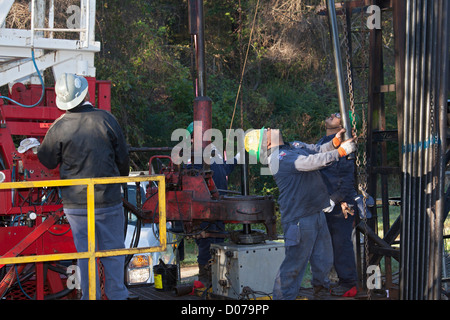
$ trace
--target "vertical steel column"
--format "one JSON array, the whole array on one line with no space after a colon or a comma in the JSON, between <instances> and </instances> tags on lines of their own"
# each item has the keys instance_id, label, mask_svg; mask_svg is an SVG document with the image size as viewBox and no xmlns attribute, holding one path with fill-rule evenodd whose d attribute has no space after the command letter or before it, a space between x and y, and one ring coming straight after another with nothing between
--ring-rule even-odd
<instances>
[{"instance_id":1,"label":"vertical steel column","mask_svg":"<svg viewBox=\"0 0 450 320\"><path fill-rule=\"evenodd\" d=\"M342 61L341 57L339 37L336 14L335 1L333 0L327 0L327 9L329 20L331 38L333 49L334 58L335 64L335 70L337 83L338 95L341 117L342 124L346 131L345 135L345 139L350 139L352 136L352 129L351 124L349 118L348 109L346 101L345 87L345 83L343 75Z\"/></svg>"},{"instance_id":2,"label":"vertical steel column","mask_svg":"<svg viewBox=\"0 0 450 320\"><path fill-rule=\"evenodd\" d=\"M405 45L405 69L404 92L403 111L402 140L403 144L402 151L402 196L402 223L401 227L400 268L400 289L403 300L406 296L406 294L409 290L409 282L408 273L404 271L407 264L407 258L409 254L408 246L407 248L408 239L409 221L407 213L409 210L409 201L405 196L410 194L409 167L409 160L407 151L410 140L409 134L411 131L409 127L410 122L409 110L411 109L409 105L410 101L409 97L411 89L410 85L411 73L409 60L411 56L411 52L412 48L411 43L412 22L411 13L412 2L407 0L406 13L406 25L405 32L406 36Z\"/></svg>"},{"instance_id":3,"label":"vertical steel column","mask_svg":"<svg viewBox=\"0 0 450 320\"><path fill-rule=\"evenodd\" d=\"M189 8L189 27L192 39L194 52L193 56L192 61L193 68L196 69L196 75L194 76L195 82L194 81L195 95L197 97L202 97L206 96L206 81L205 58L204 24L203 0L190 0L188 4Z\"/></svg>"},{"instance_id":4,"label":"vertical steel column","mask_svg":"<svg viewBox=\"0 0 450 320\"><path fill-rule=\"evenodd\" d=\"M194 116L194 154L195 164L203 164L203 169L209 170L209 164L202 160L203 158L203 152L207 146L211 144L211 138L204 134L208 130L212 128L212 102L210 98L206 97L196 97L194 101L193 118Z\"/></svg>"},{"instance_id":5,"label":"vertical steel column","mask_svg":"<svg viewBox=\"0 0 450 320\"><path fill-rule=\"evenodd\" d=\"M205 132L212 128L212 101L206 95L206 79L205 56L204 23L203 0L189 0L189 18L190 30L193 40L193 44L195 52L193 59L193 63L196 67L196 80L194 81L195 97L193 110L194 126L194 164L203 164L203 169L209 170L209 165L203 161L203 152L207 146L211 143L211 139L205 138Z\"/></svg>"},{"instance_id":6,"label":"vertical steel column","mask_svg":"<svg viewBox=\"0 0 450 320\"><path fill-rule=\"evenodd\" d=\"M434 280L434 286L430 286L431 290L430 295L433 299L439 299L441 290L442 263L443 241L443 221L445 202L444 191L445 183L445 156L447 149L447 103L450 67L448 63L449 55L450 35L448 18L450 14L450 5L448 1L441 0L437 3L433 3L437 19L434 20L438 27L437 37L435 39L437 54L440 58L439 62L435 67L441 71L439 73L435 72L437 85L435 87L436 95L435 93L438 109L438 128L435 133L442 138L438 148L438 152L439 156L437 166L437 176L439 183L437 188L436 211L436 217L434 221L434 225L431 231L431 235L434 242L435 250L434 261L432 261L434 267L433 269L434 273L430 275L430 279Z\"/></svg>"},{"instance_id":7,"label":"vertical steel column","mask_svg":"<svg viewBox=\"0 0 450 320\"><path fill-rule=\"evenodd\" d=\"M375 141L374 136L374 131L380 131L382 132L386 130L384 95L380 89L384 83L383 35L383 29L371 28L369 31L369 68L367 122L367 142L366 149L368 173L367 186L368 193L374 197L382 199L382 216L383 226L387 227L389 214L387 205L388 199L387 175L377 170L379 166L386 167L387 151L386 141ZM368 226L376 232L378 232L378 217L376 214L375 217L367 221ZM389 271L390 265L390 258L386 257L385 269ZM391 280L390 275L386 276L386 286L389 287ZM369 238L368 240L369 248L373 247L376 243ZM371 5L381 5L381 1L371 0ZM380 21L382 11L380 9ZM384 229L384 235L388 231ZM381 191L381 195L378 195L379 190Z\"/></svg>"}]
</instances>

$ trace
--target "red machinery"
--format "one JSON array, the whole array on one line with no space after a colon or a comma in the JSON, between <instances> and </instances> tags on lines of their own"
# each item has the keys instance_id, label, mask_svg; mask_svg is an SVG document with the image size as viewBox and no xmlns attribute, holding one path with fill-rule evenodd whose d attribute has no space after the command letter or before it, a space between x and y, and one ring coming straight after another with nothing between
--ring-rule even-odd
<instances>
[{"instance_id":1,"label":"red machinery","mask_svg":"<svg viewBox=\"0 0 450 320\"><path fill-rule=\"evenodd\" d=\"M0 190L0 256L7 257L22 255L34 255L76 252L69 225L64 217L58 188L32 188L30 189ZM0 98L0 169L5 176L5 182L52 180L59 179L59 169L49 170L41 164L32 148L20 154L16 148L23 139L32 137L42 141L49 127L53 121L63 114L56 106L54 88L46 88L44 98L38 106L31 108L26 108L13 104L5 105ZM20 266L8 268L0 264L0 296L9 299L16 299L21 298L25 295L35 295L35 299L42 299L46 296L60 297L67 293L65 281L66 275L55 264L37 263L33 266ZM99 81L94 78L88 78L90 96L94 98L92 102L102 109L110 110L110 81ZM13 87L9 96L13 100L25 105L31 105L40 99L42 88L39 84L26 86L17 82ZM18 273L22 281L30 279L35 281L26 281L27 285L32 283L31 289L22 285L15 290L11 286L15 281Z\"/></svg>"},{"instance_id":2,"label":"red machinery","mask_svg":"<svg viewBox=\"0 0 450 320\"><path fill-rule=\"evenodd\" d=\"M166 221L178 221L183 223L183 232L200 237L224 237L223 234L205 232L199 225L204 221L214 222L218 220L234 224L243 224L243 230L230 232L229 236L232 241L239 244L250 244L259 243L269 239L273 240L277 238L274 202L271 196L241 195L230 195L220 196L213 180L214 172L208 169L178 168L171 163L160 172L166 176ZM154 222L158 222L158 197L151 196L155 191L148 191L149 198L144 203L141 211L136 213L141 219ZM250 224L264 224L267 234L257 231L251 231ZM132 206L126 205L131 211L136 212Z\"/></svg>"},{"instance_id":3,"label":"red machinery","mask_svg":"<svg viewBox=\"0 0 450 320\"><path fill-rule=\"evenodd\" d=\"M242 231L237 231L230 234L232 242L243 244L250 244L259 243L267 239L276 239L276 221L273 197L255 196L248 195L247 164L243 164L242 177L242 195L232 196L219 196L213 180L214 173L204 161L201 169L178 168L170 163L161 173L166 174L166 221L178 221L183 223L183 232L200 236L224 236L215 234L205 234L200 227L201 221L213 221L220 220L226 223L243 223ZM212 101L206 96L206 79L204 33L203 0L189 0L189 28L191 34L195 59L196 78L195 97L193 109L194 131L195 140L193 154L203 154L204 149L212 142L204 139L206 131L212 128ZM141 214L144 220L157 220L157 197L149 197L143 205ZM266 226L267 234L252 231L250 225L260 222Z\"/></svg>"}]
</instances>

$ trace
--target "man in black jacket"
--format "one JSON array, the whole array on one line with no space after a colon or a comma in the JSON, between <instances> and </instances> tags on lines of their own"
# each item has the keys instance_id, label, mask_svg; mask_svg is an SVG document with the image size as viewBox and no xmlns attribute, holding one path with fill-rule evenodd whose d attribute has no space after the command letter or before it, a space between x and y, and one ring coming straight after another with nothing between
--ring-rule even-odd
<instances>
[{"instance_id":1,"label":"man in black jacket","mask_svg":"<svg viewBox=\"0 0 450 320\"><path fill-rule=\"evenodd\" d=\"M357 272L352 237L354 218L354 213L352 208L356 208L355 198L357 197L354 174L355 170L355 161L346 157L341 157L339 160L321 170L322 177L325 184L331 197L336 204L332 211L325 215L332 240L334 260L334 267L338 277L339 281L336 286L332 286L330 291L332 295L348 297L354 297L357 293ZM326 135L319 140L317 145L323 145L336 138L336 134L342 129L341 118L340 113L334 113L325 119Z\"/></svg>"},{"instance_id":2,"label":"man in black jacket","mask_svg":"<svg viewBox=\"0 0 450 320\"><path fill-rule=\"evenodd\" d=\"M59 165L60 179L73 179L103 177L128 176L129 170L129 161L127 145L121 129L115 118L110 112L94 108L89 101L88 84L85 78L72 74L62 74L55 84L56 100L58 108L67 112L52 124L38 150L38 157L41 163L50 169L54 169ZM104 250L124 248L124 217L121 196L120 184L95 185L95 212L97 249ZM79 253L88 251L87 234L87 186L62 187L63 206L65 214L71 226L75 245ZM128 298L128 291L124 284L124 256L101 258L105 274L105 293L109 300L119 300ZM88 299L89 286L88 277L88 259L80 259L78 265L80 269L81 279L82 299ZM97 299L101 298L97 279Z\"/></svg>"}]
</instances>

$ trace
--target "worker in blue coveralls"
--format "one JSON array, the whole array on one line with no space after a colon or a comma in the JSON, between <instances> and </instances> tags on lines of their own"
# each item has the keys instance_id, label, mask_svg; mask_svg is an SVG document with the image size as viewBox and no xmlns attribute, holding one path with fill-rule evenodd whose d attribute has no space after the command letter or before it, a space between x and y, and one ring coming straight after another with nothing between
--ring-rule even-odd
<instances>
[{"instance_id":1,"label":"worker in blue coveralls","mask_svg":"<svg viewBox=\"0 0 450 320\"><path fill-rule=\"evenodd\" d=\"M198 254L197 259L199 271L198 279L208 288L211 284L211 267L209 262L211 258L210 247L212 243L222 243L225 239L220 235L225 233L225 226L223 221L205 221L200 224L201 229L208 233L216 233L218 237L203 237L195 239L198 247ZM212 149L215 153L214 157L211 158L210 168L213 173L212 177L215 185L221 196L227 193L223 190L228 190L228 176L230 175L234 168L238 155L230 162L225 160L219 150L213 146ZM194 142L194 125L192 122L187 128L188 133L191 135L191 142ZM202 165L193 164L195 169L201 169Z\"/></svg>"},{"instance_id":2,"label":"worker in blue coveralls","mask_svg":"<svg viewBox=\"0 0 450 320\"><path fill-rule=\"evenodd\" d=\"M276 276L273 291L273 300L294 300L298 295L305 271L309 260L311 266L312 276L311 282L314 288L314 293L318 298L324 293L328 293L328 275L333 262L332 244L323 210L330 211L334 205L329 196L319 170L335 162L356 150L356 145L353 139L341 142L345 130L341 130L337 135L337 139L329 142L321 146L309 144L298 141L288 144L284 143L280 129L259 129L260 134L251 139L251 131L246 136L246 150L252 155L254 149L260 159L267 158L270 170L279 189L279 195L278 202L281 214L281 223L283 228L285 241L285 257ZM256 149L252 147L253 141L261 141Z\"/></svg>"},{"instance_id":3,"label":"worker in blue coveralls","mask_svg":"<svg viewBox=\"0 0 450 320\"><path fill-rule=\"evenodd\" d=\"M330 233L333 247L334 263L335 270L339 279L337 285L332 285L330 292L334 296L354 297L357 293L357 272L352 239L352 234L354 225L354 213L353 208L357 208L355 200L356 196L354 173L355 167L354 160L347 157L341 157L339 160L321 170L322 177L328 189L330 196L336 204L333 210L325 215ZM317 145L323 145L331 141L336 138L336 134L342 129L341 116L339 113L334 113L325 119L326 135L318 141Z\"/></svg>"}]
</instances>

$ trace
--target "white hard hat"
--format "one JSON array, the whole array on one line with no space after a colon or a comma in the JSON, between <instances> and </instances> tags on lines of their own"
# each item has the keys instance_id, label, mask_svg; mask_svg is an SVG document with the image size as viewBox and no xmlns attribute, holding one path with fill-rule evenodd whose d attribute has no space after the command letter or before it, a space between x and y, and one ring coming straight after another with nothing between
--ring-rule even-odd
<instances>
[{"instance_id":1,"label":"white hard hat","mask_svg":"<svg viewBox=\"0 0 450 320\"><path fill-rule=\"evenodd\" d=\"M23 153L32 148L40 145L40 142L35 138L26 138L20 142L20 145L17 150L18 150L19 153Z\"/></svg>"},{"instance_id":2,"label":"white hard hat","mask_svg":"<svg viewBox=\"0 0 450 320\"><path fill-rule=\"evenodd\" d=\"M82 102L86 95L88 91L88 82L84 77L69 73L63 73L58 79L55 84L56 102L57 107L62 110L69 110L77 106Z\"/></svg>"}]
</instances>

